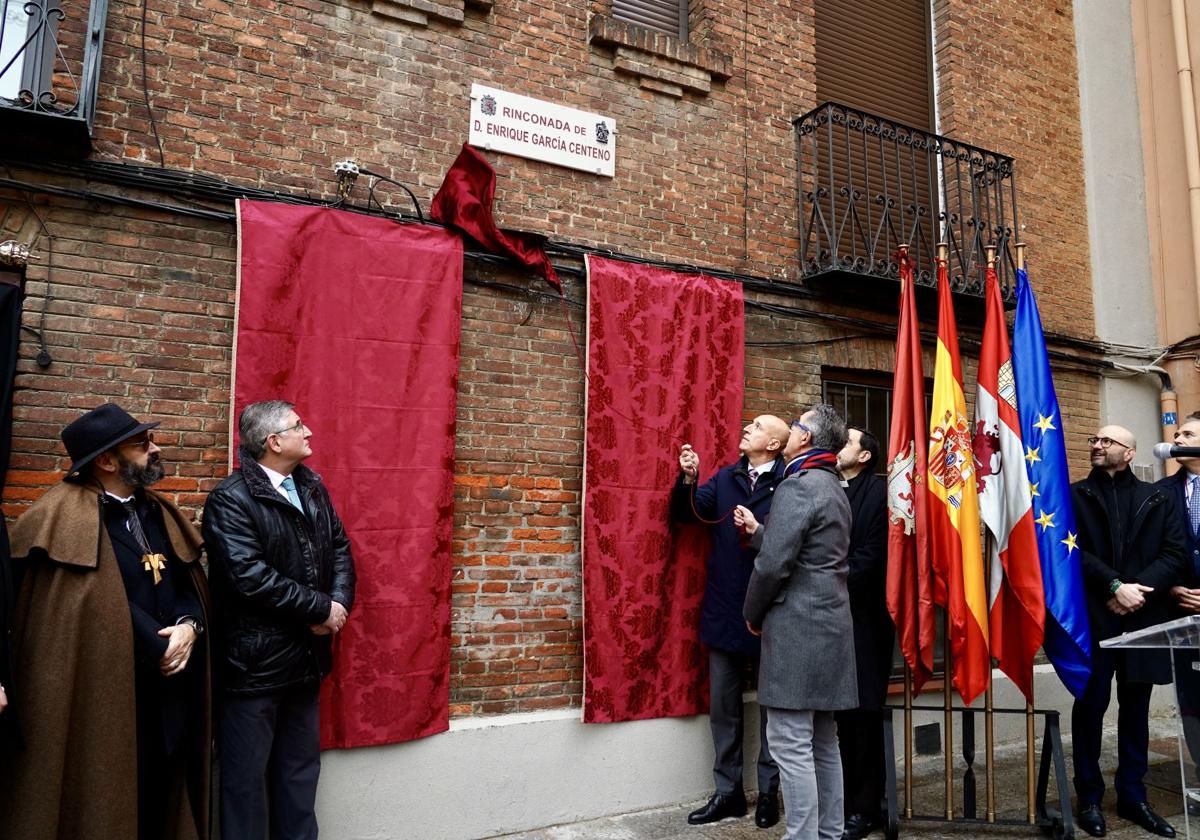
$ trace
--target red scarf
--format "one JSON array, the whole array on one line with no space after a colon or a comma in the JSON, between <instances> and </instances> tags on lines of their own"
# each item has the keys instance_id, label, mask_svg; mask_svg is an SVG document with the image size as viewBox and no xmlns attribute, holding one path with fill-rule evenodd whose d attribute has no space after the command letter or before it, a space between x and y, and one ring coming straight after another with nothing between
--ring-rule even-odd
<instances>
[{"instance_id":1,"label":"red scarf","mask_svg":"<svg viewBox=\"0 0 1200 840\"><path fill-rule=\"evenodd\" d=\"M837 458L835 454L823 449L811 449L785 467L785 478L807 469L820 468L836 471L837 467Z\"/></svg>"}]
</instances>

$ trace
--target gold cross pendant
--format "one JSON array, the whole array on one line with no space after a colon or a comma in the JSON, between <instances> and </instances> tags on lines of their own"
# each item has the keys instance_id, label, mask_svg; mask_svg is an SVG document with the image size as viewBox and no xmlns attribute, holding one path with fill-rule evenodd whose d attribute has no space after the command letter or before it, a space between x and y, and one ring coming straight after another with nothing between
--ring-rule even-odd
<instances>
[{"instance_id":1,"label":"gold cross pendant","mask_svg":"<svg viewBox=\"0 0 1200 840\"><path fill-rule=\"evenodd\" d=\"M154 583L156 585L160 583L162 578L161 571L165 568L166 560L165 556L161 553L143 554L142 561L145 570L153 573Z\"/></svg>"}]
</instances>

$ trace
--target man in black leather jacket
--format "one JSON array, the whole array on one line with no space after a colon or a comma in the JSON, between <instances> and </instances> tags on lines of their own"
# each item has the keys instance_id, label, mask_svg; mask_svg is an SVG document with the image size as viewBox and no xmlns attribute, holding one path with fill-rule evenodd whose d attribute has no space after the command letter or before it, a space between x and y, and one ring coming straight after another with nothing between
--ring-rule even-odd
<instances>
[{"instance_id":1,"label":"man in black leather jacket","mask_svg":"<svg viewBox=\"0 0 1200 840\"><path fill-rule=\"evenodd\" d=\"M240 466L211 493L205 505L203 533L209 556L220 686L221 833L224 840L265 840L269 813L272 838L316 839L315 796L320 767L318 684L331 668L331 636L341 630L354 600L355 576L349 541L320 476L301 464L311 454L310 433L290 403L274 400L247 405L239 418Z\"/></svg>"}]
</instances>

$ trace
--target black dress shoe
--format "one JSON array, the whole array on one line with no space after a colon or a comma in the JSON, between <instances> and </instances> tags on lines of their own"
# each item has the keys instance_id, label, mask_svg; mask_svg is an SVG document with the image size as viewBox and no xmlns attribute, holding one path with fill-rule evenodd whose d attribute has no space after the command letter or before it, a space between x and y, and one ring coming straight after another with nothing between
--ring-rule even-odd
<instances>
[{"instance_id":1,"label":"black dress shoe","mask_svg":"<svg viewBox=\"0 0 1200 840\"><path fill-rule=\"evenodd\" d=\"M1076 818L1076 822L1085 832L1093 837L1104 837L1106 833L1106 826L1104 817L1098 804L1089 804L1082 806L1080 811Z\"/></svg>"},{"instance_id":2,"label":"black dress shoe","mask_svg":"<svg viewBox=\"0 0 1200 840\"><path fill-rule=\"evenodd\" d=\"M880 827L880 821L865 814L857 813L845 817L842 840L864 840L871 832Z\"/></svg>"},{"instance_id":3,"label":"black dress shoe","mask_svg":"<svg viewBox=\"0 0 1200 840\"><path fill-rule=\"evenodd\" d=\"M747 812L747 802L743 791L738 791L729 795L714 794L704 806L688 814L688 823L694 825L712 823L730 817L744 817Z\"/></svg>"},{"instance_id":4,"label":"black dress shoe","mask_svg":"<svg viewBox=\"0 0 1200 840\"><path fill-rule=\"evenodd\" d=\"M770 828L779 822L779 802L777 793L759 793L755 813L755 823L760 828Z\"/></svg>"},{"instance_id":5,"label":"black dress shoe","mask_svg":"<svg viewBox=\"0 0 1200 840\"><path fill-rule=\"evenodd\" d=\"M1170 824L1151 809L1147 801L1132 803L1124 803L1118 802L1117 811L1118 816L1135 823L1148 832L1162 837L1171 838L1176 837L1176 831Z\"/></svg>"}]
</instances>

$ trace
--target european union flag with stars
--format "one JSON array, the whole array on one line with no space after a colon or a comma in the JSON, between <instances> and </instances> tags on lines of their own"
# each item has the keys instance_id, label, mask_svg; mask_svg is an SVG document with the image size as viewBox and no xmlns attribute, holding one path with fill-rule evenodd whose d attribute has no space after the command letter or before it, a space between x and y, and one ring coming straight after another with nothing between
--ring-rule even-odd
<instances>
[{"instance_id":1,"label":"european union flag with stars","mask_svg":"<svg viewBox=\"0 0 1200 840\"><path fill-rule=\"evenodd\" d=\"M1046 609L1044 650L1067 689L1077 698L1081 696L1090 675L1090 636L1071 498L1062 420L1047 355L1039 310L1025 270L1016 271L1017 305L1013 331L1012 357L1025 458L1032 494L1033 512L1038 541Z\"/></svg>"}]
</instances>

